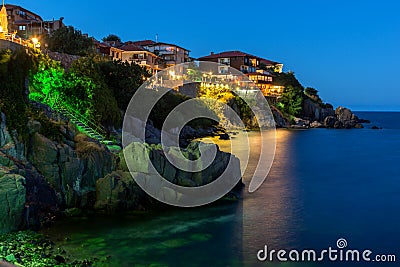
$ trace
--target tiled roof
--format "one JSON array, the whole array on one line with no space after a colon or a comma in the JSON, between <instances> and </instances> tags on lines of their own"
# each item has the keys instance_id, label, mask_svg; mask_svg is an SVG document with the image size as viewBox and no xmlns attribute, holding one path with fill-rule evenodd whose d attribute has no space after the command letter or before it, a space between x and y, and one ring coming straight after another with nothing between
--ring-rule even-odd
<instances>
[{"instance_id":1,"label":"tiled roof","mask_svg":"<svg viewBox=\"0 0 400 267\"><path fill-rule=\"evenodd\" d=\"M132 43L130 44L129 44L119 47L119 49L126 51L148 51L139 46Z\"/></svg>"},{"instance_id":2,"label":"tiled roof","mask_svg":"<svg viewBox=\"0 0 400 267\"><path fill-rule=\"evenodd\" d=\"M261 62L267 65L276 64L280 64L277 62L272 61L256 56L240 51L227 51L225 52L224 52L213 54L206 56L198 58L198 60L202 60L213 59L222 58L241 57L246 57L259 59L260 61Z\"/></svg>"},{"instance_id":3,"label":"tiled roof","mask_svg":"<svg viewBox=\"0 0 400 267\"><path fill-rule=\"evenodd\" d=\"M5 4L6 9L16 9L16 8L27 13L29 13L35 16L40 20L38 21L43 21L42 17L37 14L22 7L17 5L7 4Z\"/></svg>"},{"instance_id":4,"label":"tiled roof","mask_svg":"<svg viewBox=\"0 0 400 267\"><path fill-rule=\"evenodd\" d=\"M139 41L129 42L131 44L138 46L146 46L155 44L155 42L151 40L143 40Z\"/></svg>"},{"instance_id":5,"label":"tiled roof","mask_svg":"<svg viewBox=\"0 0 400 267\"><path fill-rule=\"evenodd\" d=\"M265 59L261 59L260 62L261 63L267 65L269 65L282 64L280 63L269 60Z\"/></svg>"},{"instance_id":6,"label":"tiled roof","mask_svg":"<svg viewBox=\"0 0 400 267\"><path fill-rule=\"evenodd\" d=\"M179 48L190 52L191 51L187 49L182 47L175 44L173 44L162 42L155 42L151 40L143 40L139 41L130 41L126 43L128 44L132 44L143 47L146 46L151 46L164 45L177 47Z\"/></svg>"}]
</instances>

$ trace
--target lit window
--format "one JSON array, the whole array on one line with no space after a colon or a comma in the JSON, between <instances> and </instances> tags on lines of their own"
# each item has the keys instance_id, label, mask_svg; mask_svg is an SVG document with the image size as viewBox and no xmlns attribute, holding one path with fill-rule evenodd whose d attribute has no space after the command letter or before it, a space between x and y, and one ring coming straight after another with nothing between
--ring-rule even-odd
<instances>
[{"instance_id":1,"label":"lit window","mask_svg":"<svg viewBox=\"0 0 400 267\"><path fill-rule=\"evenodd\" d=\"M25 25L21 25L20 27L19 25L19 30L21 31L25 31L26 30L26 26Z\"/></svg>"}]
</instances>

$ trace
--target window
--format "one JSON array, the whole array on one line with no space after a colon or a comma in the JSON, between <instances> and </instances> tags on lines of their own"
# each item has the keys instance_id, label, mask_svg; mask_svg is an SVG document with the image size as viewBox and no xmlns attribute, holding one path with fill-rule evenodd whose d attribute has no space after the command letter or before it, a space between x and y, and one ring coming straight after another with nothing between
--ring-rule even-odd
<instances>
[{"instance_id":1,"label":"window","mask_svg":"<svg viewBox=\"0 0 400 267\"><path fill-rule=\"evenodd\" d=\"M228 74L228 67L226 66L220 66L218 67L219 73L220 74Z\"/></svg>"},{"instance_id":2,"label":"window","mask_svg":"<svg viewBox=\"0 0 400 267\"><path fill-rule=\"evenodd\" d=\"M230 65L230 58L219 58L218 61L218 63L228 65Z\"/></svg>"},{"instance_id":3,"label":"window","mask_svg":"<svg viewBox=\"0 0 400 267\"><path fill-rule=\"evenodd\" d=\"M25 31L26 30L26 26L25 25L21 25L20 27L19 25L19 30L21 31Z\"/></svg>"}]
</instances>

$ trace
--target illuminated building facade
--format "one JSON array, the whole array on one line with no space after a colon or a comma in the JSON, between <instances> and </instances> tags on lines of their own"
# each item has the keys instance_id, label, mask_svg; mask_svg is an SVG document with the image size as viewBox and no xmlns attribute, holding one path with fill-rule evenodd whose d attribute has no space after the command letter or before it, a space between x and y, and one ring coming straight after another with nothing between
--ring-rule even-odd
<instances>
[{"instance_id":1,"label":"illuminated building facade","mask_svg":"<svg viewBox=\"0 0 400 267\"><path fill-rule=\"evenodd\" d=\"M189 62L189 57L190 51L180 46L173 44L166 43L160 42L156 42L149 40L140 41L132 42L131 43L140 47L156 55L161 58L164 63L166 68L169 67L174 66L178 64Z\"/></svg>"},{"instance_id":2,"label":"illuminated building facade","mask_svg":"<svg viewBox=\"0 0 400 267\"><path fill-rule=\"evenodd\" d=\"M5 7L7 12L8 26L8 32L15 32L17 36L27 39L29 39L33 36L37 36L43 34L50 34L54 31L64 26L63 22L63 18L56 20L47 21L43 20L41 16L22 7L10 4L6 4Z\"/></svg>"},{"instance_id":3,"label":"illuminated building facade","mask_svg":"<svg viewBox=\"0 0 400 267\"><path fill-rule=\"evenodd\" d=\"M160 61L161 61L159 57L153 53L141 47L131 43L131 44L124 45L118 48L123 51L122 54L122 61L126 61L128 62L137 64L144 67L154 75L155 74L160 70L161 70L160 65Z\"/></svg>"},{"instance_id":4,"label":"illuminated building facade","mask_svg":"<svg viewBox=\"0 0 400 267\"><path fill-rule=\"evenodd\" d=\"M244 73L253 81L266 97L278 98L283 92L283 86L274 85L274 75L266 70L271 69L277 72L282 72L283 64L265 59L246 53L239 51L228 51L215 54L214 52L207 56L197 59L200 61L209 61L221 64L218 71L221 74L228 74L229 66L239 70Z\"/></svg>"}]
</instances>

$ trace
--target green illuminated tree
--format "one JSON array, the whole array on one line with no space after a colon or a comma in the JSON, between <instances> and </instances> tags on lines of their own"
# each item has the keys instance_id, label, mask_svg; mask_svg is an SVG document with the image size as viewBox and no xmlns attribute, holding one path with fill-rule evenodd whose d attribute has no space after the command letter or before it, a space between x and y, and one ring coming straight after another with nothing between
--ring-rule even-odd
<instances>
[{"instance_id":1,"label":"green illuminated tree","mask_svg":"<svg viewBox=\"0 0 400 267\"><path fill-rule=\"evenodd\" d=\"M31 71L30 80L30 97L33 95L42 94L41 102L47 103L51 106L56 103L60 92L65 83L64 70L59 63L51 59L47 56L41 56L39 59L37 71Z\"/></svg>"}]
</instances>

